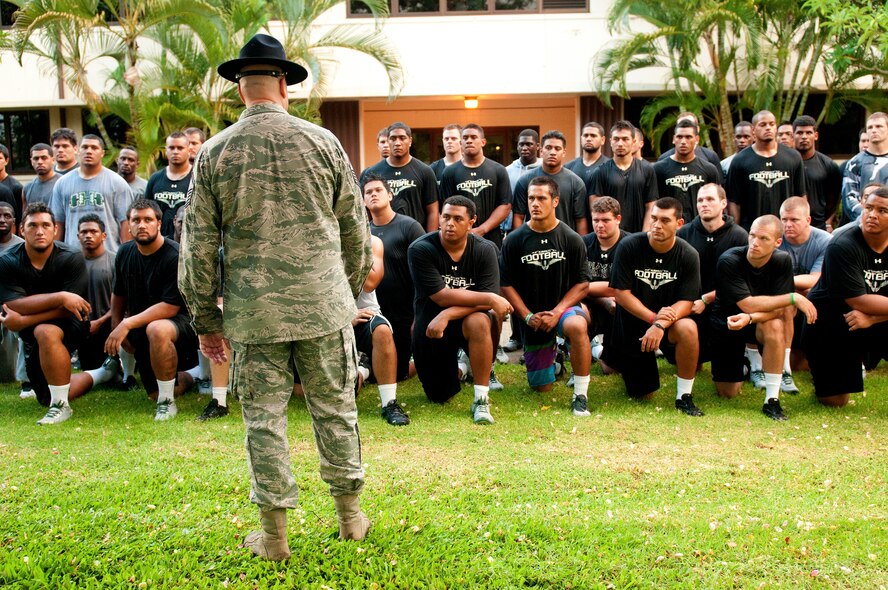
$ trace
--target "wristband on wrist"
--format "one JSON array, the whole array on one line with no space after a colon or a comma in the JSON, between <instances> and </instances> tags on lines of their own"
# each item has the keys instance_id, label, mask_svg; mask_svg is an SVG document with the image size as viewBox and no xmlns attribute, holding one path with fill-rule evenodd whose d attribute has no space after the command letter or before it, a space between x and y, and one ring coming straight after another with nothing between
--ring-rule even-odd
<instances>
[{"instance_id":1,"label":"wristband on wrist","mask_svg":"<svg viewBox=\"0 0 888 590\"><path fill-rule=\"evenodd\" d=\"M652 313L650 319L649 318L649 323L653 325L656 321L656 314L654 313Z\"/></svg>"},{"instance_id":2,"label":"wristband on wrist","mask_svg":"<svg viewBox=\"0 0 888 590\"><path fill-rule=\"evenodd\" d=\"M524 320L527 325L529 325L529 322L531 318L532 318L534 314L531 312L530 312L525 316Z\"/></svg>"},{"instance_id":3,"label":"wristband on wrist","mask_svg":"<svg viewBox=\"0 0 888 590\"><path fill-rule=\"evenodd\" d=\"M794 292L789 295L791 295L790 302L791 300L791 305L795 306Z\"/></svg>"},{"instance_id":4,"label":"wristband on wrist","mask_svg":"<svg viewBox=\"0 0 888 590\"><path fill-rule=\"evenodd\" d=\"M747 313L747 314L749 318L749 323L750 325L754 324L753 318L751 313Z\"/></svg>"},{"instance_id":5,"label":"wristband on wrist","mask_svg":"<svg viewBox=\"0 0 888 590\"><path fill-rule=\"evenodd\" d=\"M656 321L651 325L654 327L658 328L665 333L666 329L661 323Z\"/></svg>"},{"instance_id":6,"label":"wristband on wrist","mask_svg":"<svg viewBox=\"0 0 888 590\"><path fill-rule=\"evenodd\" d=\"M709 305L707 304L709 303L705 300L705 296L701 295L700 299L704 305L705 306Z\"/></svg>"}]
</instances>

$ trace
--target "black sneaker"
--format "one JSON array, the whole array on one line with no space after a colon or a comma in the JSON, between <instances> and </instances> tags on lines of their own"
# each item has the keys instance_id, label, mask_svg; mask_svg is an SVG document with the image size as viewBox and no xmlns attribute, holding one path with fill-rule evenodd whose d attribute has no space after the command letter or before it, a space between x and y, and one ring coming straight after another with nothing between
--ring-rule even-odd
<instances>
[{"instance_id":1,"label":"black sneaker","mask_svg":"<svg viewBox=\"0 0 888 590\"><path fill-rule=\"evenodd\" d=\"M197 417L197 421L205 421L216 418L220 418L228 415L229 411L227 406L220 405L217 399L212 399L201 415Z\"/></svg>"},{"instance_id":2,"label":"black sneaker","mask_svg":"<svg viewBox=\"0 0 888 590\"><path fill-rule=\"evenodd\" d=\"M784 421L789 418L784 414L778 399L772 398L766 401L762 408L763 413L770 418L776 421Z\"/></svg>"},{"instance_id":3,"label":"black sneaker","mask_svg":"<svg viewBox=\"0 0 888 590\"><path fill-rule=\"evenodd\" d=\"M101 368L111 373L111 381L115 382L119 381L122 375L122 369L118 358L114 356L107 356L104 362L102 363Z\"/></svg>"},{"instance_id":4,"label":"black sneaker","mask_svg":"<svg viewBox=\"0 0 888 590\"><path fill-rule=\"evenodd\" d=\"M121 391L133 391L139 388L138 382L134 376L130 374L126 379L121 381L118 387Z\"/></svg>"},{"instance_id":5,"label":"black sneaker","mask_svg":"<svg viewBox=\"0 0 888 590\"><path fill-rule=\"evenodd\" d=\"M588 409L588 403L587 396L583 395L578 395L573 398L572 403L572 412L574 416L583 417L587 417L591 415Z\"/></svg>"},{"instance_id":6,"label":"black sneaker","mask_svg":"<svg viewBox=\"0 0 888 590\"><path fill-rule=\"evenodd\" d=\"M410 420L396 400L391 400L386 406L382 408L381 415L390 425L399 426L409 425Z\"/></svg>"},{"instance_id":7,"label":"black sneaker","mask_svg":"<svg viewBox=\"0 0 888 590\"><path fill-rule=\"evenodd\" d=\"M676 399L675 404L675 408L690 416L703 416L704 414L694 403L691 394L683 394L680 399Z\"/></svg>"}]
</instances>

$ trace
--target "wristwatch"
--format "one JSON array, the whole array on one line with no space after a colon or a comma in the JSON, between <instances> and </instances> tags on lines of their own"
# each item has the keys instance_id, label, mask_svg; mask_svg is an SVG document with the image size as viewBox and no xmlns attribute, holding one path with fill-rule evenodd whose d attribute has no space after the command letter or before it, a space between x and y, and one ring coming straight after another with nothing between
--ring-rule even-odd
<instances>
[{"instance_id":1,"label":"wristwatch","mask_svg":"<svg viewBox=\"0 0 888 590\"><path fill-rule=\"evenodd\" d=\"M664 332L665 334L666 329L660 322L656 321L652 324L652 325L657 328L658 328Z\"/></svg>"}]
</instances>

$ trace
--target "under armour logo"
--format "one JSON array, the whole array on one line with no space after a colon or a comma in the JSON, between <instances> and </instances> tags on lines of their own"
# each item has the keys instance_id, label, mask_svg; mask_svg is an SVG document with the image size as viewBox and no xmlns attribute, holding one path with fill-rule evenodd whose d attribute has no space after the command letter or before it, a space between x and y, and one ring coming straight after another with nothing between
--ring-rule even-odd
<instances>
[{"instance_id":1,"label":"under armour logo","mask_svg":"<svg viewBox=\"0 0 888 590\"><path fill-rule=\"evenodd\" d=\"M456 266L452 266L452 271L457 271L458 267Z\"/></svg>"},{"instance_id":2,"label":"under armour logo","mask_svg":"<svg viewBox=\"0 0 888 590\"><path fill-rule=\"evenodd\" d=\"M771 161L769 161L765 163L765 166L768 167L772 167L772 165L773 165Z\"/></svg>"},{"instance_id":3,"label":"under armour logo","mask_svg":"<svg viewBox=\"0 0 888 590\"><path fill-rule=\"evenodd\" d=\"M660 263L660 265L663 261L663 259L655 259L655 263Z\"/></svg>"},{"instance_id":4,"label":"under armour logo","mask_svg":"<svg viewBox=\"0 0 888 590\"><path fill-rule=\"evenodd\" d=\"M706 240L708 242L714 242L714 237L707 237Z\"/></svg>"},{"instance_id":5,"label":"under armour logo","mask_svg":"<svg viewBox=\"0 0 888 590\"><path fill-rule=\"evenodd\" d=\"M542 244L546 244L548 243L548 239L543 239L539 242Z\"/></svg>"},{"instance_id":6,"label":"under armour logo","mask_svg":"<svg viewBox=\"0 0 888 590\"><path fill-rule=\"evenodd\" d=\"M396 171L395 174L395 176L400 176L401 174L401 172L400 171Z\"/></svg>"},{"instance_id":7,"label":"under armour logo","mask_svg":"<svg viewBox=\"0 0 888 590\"><path fill-rule=\"evenodd\" d=\"M682 168L681 166L681 170L682 172L686 172L688 169L688 168L683 166Z\"/></svg>"},{"instance_id":8,"label":"under armour logo","mask_svg":"<svg viewBox=\"0 0 888 590\"><path fill-rule=\"evenodd\" d=\"M882 259L874 259L874 261L876 264L880 264L882 263Z\"/></svg>"},{"instance_id":9,"label":"under armour logo","mask_svg":"<svg viewBox=\"0 0 888 590\"><path fill-rule=\"evenodd\" d=\"M608 254L606 253L602 253L600 257L603 259L608 259Z\"/></svg>"},{"instance_id":10,"label":"under armour logo","mask_svg":"<svg viewBox=\"0 0 888 590\"><path fill-rule=\"evenodd\" d=\"M471 171L470 176L474 177L478 175L476 174L478 173L472 172Z\"/></svg>"}]
</instances>

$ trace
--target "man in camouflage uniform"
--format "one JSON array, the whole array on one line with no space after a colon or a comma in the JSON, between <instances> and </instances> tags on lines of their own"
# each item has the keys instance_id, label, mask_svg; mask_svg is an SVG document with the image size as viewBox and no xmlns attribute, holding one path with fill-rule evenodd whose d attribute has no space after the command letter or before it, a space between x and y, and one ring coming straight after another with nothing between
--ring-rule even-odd
<instances>
[{"instance_id":1,"label":"man in camouflage uniform","mask_svg":"<svg viewBox=\"0 0 888 590\"><path fill-rule=\"evenodd\" d=\"M369 230L356 180L341 145L330 132L287 114L287 88L308 76L304 68L286 59L282 45L269 35L258 34L241 49L240 58L219 65L219 75L236 83L246 107L238 122L205 143L195 162L192 194L188 198L182 242L180 288L193 315L202 350L214 363L225 360L224 342L229 339L234 352L233 381L242 403L251 486L251 501L259 505L262 531L247 535L244 545L257 555L274 560L287 560L286 509L297 506L297 486L291 470L287 437L287 404L293 390L295 368L301 378L320 456L320 474L334 496L341 538L361 540L371 525L357 504L364 482L354 392L357 362L351 320L356 314L355 299L371 267ZM217 270L220 242L224 249L224 313L216 306Z\"/></svg>"}]
</instances>

